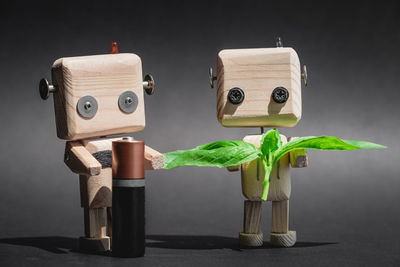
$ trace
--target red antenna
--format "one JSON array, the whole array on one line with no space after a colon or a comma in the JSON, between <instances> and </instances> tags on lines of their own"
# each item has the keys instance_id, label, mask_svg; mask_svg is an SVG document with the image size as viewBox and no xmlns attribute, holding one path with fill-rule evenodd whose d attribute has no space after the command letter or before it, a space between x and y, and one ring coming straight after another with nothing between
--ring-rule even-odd
<instances>
[{"instance_id":1,"label":"red antenna","mask_svg":"<svg viewBox=\"0 0 400 267\"><path fill-rule=\"evenodd\" d=\"M111 47L111 52L109 53L113 54L117 54L119 53L118 46L117 42L112 42Z\"/></svg>"}]
</instances>

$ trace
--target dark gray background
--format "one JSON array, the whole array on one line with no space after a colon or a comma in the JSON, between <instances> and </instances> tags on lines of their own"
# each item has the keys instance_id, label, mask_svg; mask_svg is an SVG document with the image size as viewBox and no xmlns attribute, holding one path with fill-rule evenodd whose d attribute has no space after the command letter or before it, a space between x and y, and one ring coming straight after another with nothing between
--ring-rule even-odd
<instances>
[{"instance_id":1,"label":"dark gray background","mask_svg":"<svg viewBox=\"0 0 400 267\"><path fill-rule=\"evenodd\" d=\"M0 74L1 84L0 113L1 123L0 262L5 265L103 264L202 265L256 265L273 263L279 265L400 265L399 161L399 111L400 8L398 3L387 1L368 2L332 1L248 1L201 1L138 2L60 1L27 3L12 1L1 5L1 24ZM303 89L303 118L295 128L278 130L289 136L331 135L349 139L360 139L387 145L389 149L341 152L309 152L309 168L293 170L290 228L298 232L298 246L288 249L272 249L268 243L271 215L270 203L264 204L263 227L266 243L262 249L239 249L236 237L242 226L243 201L239 173L228 173L225 169L188 167L147 173L147 232L149 236L147 255L141 259L122 260L101 256L76 253L76 238L83 233L83 215L79 203L78 179L63 163L64 141L56 138L53 100L41 101L37 87L40 77L50 78L51 64L59 57L109 53L111 41L117 41L121 52L137 53L142 59L144 73L152 73L157 81L156 95L146 98L146 129L132 136L163 152L187 148L217 140L237 140L248 134L257 133L259 129L225 128L217 123L215 90L209 89L207 67L215 66L217 53L226 48L272 47L277 35L282 36L285 45L295 48L302 62L309 67L310 85Z\"/></svg>"}]
</instances>

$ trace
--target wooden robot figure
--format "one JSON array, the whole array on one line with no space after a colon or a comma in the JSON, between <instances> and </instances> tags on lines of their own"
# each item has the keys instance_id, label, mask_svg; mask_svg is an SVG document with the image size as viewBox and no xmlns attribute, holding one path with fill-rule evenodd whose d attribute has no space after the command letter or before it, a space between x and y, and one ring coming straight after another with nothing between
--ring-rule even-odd
<instances>
[{"instance_id":1,"label":"wooden robot figure","mask_svg":"<svg viewBox=\"0 0 400 267\"><path fill-rule=\"evenodd\" d=\"M154 93L154 79L147 74L143 82L142 75L142 66L140 57L131 53L118 53L117 45L113 42L111 54L60 58L55 61L52 67L52 86L44 79L40 80L39 90L42 98L46 99L53 93L57 135L61 139L67 140L64 157L65 164L75 173L79 174L81 207L84 211L84 236L79 239L79 249L85 251L98 252L110 250L112 229L111 225L112 187L111 149L112 141L124 139L129 141L133 137L124 137L120 135L144 130L145 124L145 114L143 88L148 94ZM145 169L157 169L162 168L164 159L162 154L146 146L145 151Z\"/></svg>"},{"instance_id":2,"label":"wooden robot figure","mask_svg":"<svg viewBox=\"0 0 400 267\"><path fill-rule=\"evenodd\" d=\"M261 127L261 133L264 127L294 127L301 118L301 78L306 83L307 73L304 65L302 74L298 55L294 49L282 46L281 38L277 38L277 48L239 49L223 50L219 52L217 63L217 75L214 76L210 67L210 85L214 88L214 81L217 80L217 116L220 123L226 127ZM308 162L305 150L297 150L286 155L274 166L270 178L270 184L267 201L272 201L272 223L270 241L272 245L282 247L292 247L296 241L296 231L289 231L289 200L291 192L290 166L295 168L307 166ZM256 159L240 166L227 168L231 171L241 170L242 191L245 198L244 205L244 229L239 235L240 244L246 246L263 246L263 234L261 230L261 211L264 170L260 161ZM260 148L261 135L248 135L242 139ZM289 141L281 134L282 143Z\"/></svg>"}]
</instances>

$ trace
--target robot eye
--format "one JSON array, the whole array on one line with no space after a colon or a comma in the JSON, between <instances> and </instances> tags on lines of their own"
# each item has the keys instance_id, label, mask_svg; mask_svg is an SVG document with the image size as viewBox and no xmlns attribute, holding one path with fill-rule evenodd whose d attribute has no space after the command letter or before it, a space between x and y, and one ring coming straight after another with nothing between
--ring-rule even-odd
<instances>
[{"instance_id":1,"label":"robot eye","mask_svg":"<svg viewBox=\"0 0 400 267\"><path fill-rule=\"evenodd\" d=\"M120 110L125 113L133 113L136 109L138 105L138 98L136 94L134 92L130 91L125 91L119 96L118 103Z\"/></svg>"},{"instance_id":2,"label":"robot eye","mask_svg":"<svg viewBox=\"0 0 400 267\"><path fill-rule=\"evenodd\" d=\"M82 117L86 119L90 119L94 117L97 112L98 108L98 104L95 98L89 95L81 97L78 101L77 106L77 108L78 114Z\"/></svg>"},{"instance_id":3,"label":"robot eye","mask_svg":"<svg viewBox=\"0 0 400 267\"><path fill-rule=\"evenodd\" d=\"M245 97L245 94L243 90L237 87L233 87L235 88L230 89L228 93L228 97L229 101L233 104L239 104L243 102Z\"/></svg>"},{"instance_id":4,"label":"robot eye","mask_svg":"<svg viewBox=\"0 0 400 267\"><path fill-rule=\"evenodd\" d=\"M281 104L284 103L288 100L289 96L289 92L286 88L282 87L276 87L273 91L271 96L273 100L277 103Z\"/></svg>"}]
</instances>

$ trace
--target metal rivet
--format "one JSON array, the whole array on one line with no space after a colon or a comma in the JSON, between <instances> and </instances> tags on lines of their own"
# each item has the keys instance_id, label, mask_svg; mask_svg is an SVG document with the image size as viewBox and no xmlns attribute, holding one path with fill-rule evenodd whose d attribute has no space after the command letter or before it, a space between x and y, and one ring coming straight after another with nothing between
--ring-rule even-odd
<instances>
[{"instance_id":1,"label":"metal rivet","mask_svg":"<svg viewBox=\"0 0 400 267\"><path fill-rule=\"evenodd\" d=\"M132 91L125 91L119 96L118 103L120 109L125 113L133 113L136 109L138 105L138 98L136 94Z\"/></svg>"},{"instance_id":2,"label":"metal rivet","mask_svg":"<svg viewBox=\"0 0 400 267\"><path fill-rule=\"evenodd\" d=\"M78 101L77 106L77 108L78 114L84 118L89 119L94 117L97 112L98 108L98 106L97 102L95 98L89 95L81 97Z\"/></svg>"},{"instance_id":3,"label":"metal rivet","mask_svg":"<svg viewBox=\"0 0 400 267\"><path fill-rule=\"evenodd\" d=\"M230 89L228 93L228 97L229 101L233 104L239 104L243 102L245 97L245 94L243 90L237 87Z\"/></svg>"},{"instance_id":4,"label":"metal rivet","mask_svg":"<svg viewBox=\"0 0 400 267\"><path fill-rule=\"evenodd\" d=\"M281 104L284 103L288 100L289 96L289 92L286 88L282 87L276 87L273 91L271 96L273 100L277 103Z\"/></svg>"}]
</instances>

